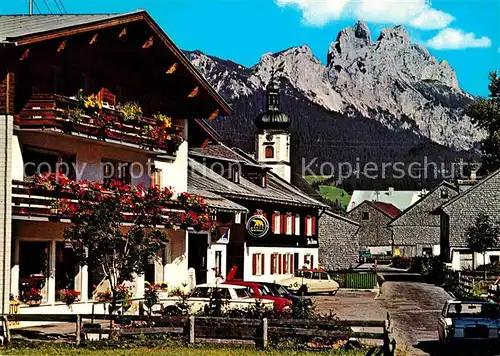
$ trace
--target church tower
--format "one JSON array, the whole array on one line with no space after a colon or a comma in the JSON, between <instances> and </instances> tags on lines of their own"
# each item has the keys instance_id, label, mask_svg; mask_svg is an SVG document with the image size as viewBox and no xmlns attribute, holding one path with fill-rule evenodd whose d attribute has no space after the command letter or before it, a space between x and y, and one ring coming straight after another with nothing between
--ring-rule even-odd
<instances>
[{"instance_id":1,"label":"church tower","mask_svg":"<svg viewBox=\"0 0 500 356\"><path fill-rule=\"evenodd\" d=\"M288 116L280 111L280 100L279 85L276 81L273 74L267 88L267 110L256 118L255 123L258 129L256 140L256 159L261 163L271 168L273 172L289 183L291 180L290 150L290 120Z\"/></svg>"}]
</instances>

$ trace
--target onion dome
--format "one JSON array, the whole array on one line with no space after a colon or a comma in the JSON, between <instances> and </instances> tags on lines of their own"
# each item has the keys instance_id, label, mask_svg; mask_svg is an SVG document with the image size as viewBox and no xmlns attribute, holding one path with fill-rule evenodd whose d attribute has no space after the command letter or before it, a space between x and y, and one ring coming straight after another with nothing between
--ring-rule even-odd
<instances>
[{"instance_id":1,"label":"onion dome","mask_svg":"<svg viewBox=\"0 0 500 356\"><path fill-rule=\"evenodd\" d=\"M284 113L280 111L280 98L279 87L278 83L274 79L273 75L270 81L266 88L267 94L267 111L258 115L255 121L255 123L259 131L270 130L288 131L290 127L291 123L290 118Z\"/></svg>"}]
</instances>

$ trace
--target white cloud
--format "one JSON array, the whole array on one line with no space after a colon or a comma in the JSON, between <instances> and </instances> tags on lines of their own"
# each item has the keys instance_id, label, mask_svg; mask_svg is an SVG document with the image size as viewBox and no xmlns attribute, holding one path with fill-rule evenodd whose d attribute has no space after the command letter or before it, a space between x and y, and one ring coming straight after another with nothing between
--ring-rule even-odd
<instances>
[{"instance_id":1,"label":"white cloud","mask_svg":"<svg viewBox=\"0 0 500 356\"><path fill-rule=\"evenodd\" d=\"M436 36L427 41L427 45L428 47L440 50L453 49L478 48L486 48L491 46L491 41L488 37L484 36L480 38L476 38L475 33L467 33L459 29L446 28L438 33Z\"/></svg>"},{"instance_id":2,"label":"white cloud","mask_svg":"<svg viewBox=\"0 0 500 356\"><path fill-rule=\"evenodd\" d=\"M422 29L441 29L447 27L454 19L453 15L434 9L429 5L427 0L276 0L277 4L282 7L289 6L296 6L302 11L304 23L317 26L322 26L332 20L336 20L340 18L353 18L377 23L400 24Z\"/></svg>"}]
</instances>

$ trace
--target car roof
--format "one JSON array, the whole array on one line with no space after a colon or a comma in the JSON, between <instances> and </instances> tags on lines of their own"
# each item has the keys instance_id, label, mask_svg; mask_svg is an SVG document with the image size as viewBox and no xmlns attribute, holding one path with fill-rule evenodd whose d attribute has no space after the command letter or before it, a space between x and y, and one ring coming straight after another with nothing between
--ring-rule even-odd
<instances>
[{"instance_id":1,"label":"car roof","mask_svg":"<svg viewBox=\"0 0 500 356\"><path fill-rule=\"evenodd\" d=\"M232 284L240 286L256 287L257 288L261 286L262 284L259 282L255 282L237 281L230 281L229 285L230 284Z\"/></svg>"},{"instance_id":2,"label":"car roof","mask_svg":"<svg viewBox=\"0 0 500 356\"><path fill-rule=\"evenodd\" d=\"M246 287L241 285L227 284L226 283L222 284L212 284L207 283L205 284L201 284L196 286L198 289L198 287L213 288L228 288L241 289L245 289Z\"/></svg>"}]
</instances>

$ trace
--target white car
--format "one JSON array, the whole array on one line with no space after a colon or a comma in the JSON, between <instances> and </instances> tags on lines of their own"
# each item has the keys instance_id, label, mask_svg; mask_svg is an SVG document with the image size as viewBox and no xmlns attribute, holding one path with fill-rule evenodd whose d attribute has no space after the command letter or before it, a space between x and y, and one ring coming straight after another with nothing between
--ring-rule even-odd
<instances>
[{"instance_id":1,"label":"white car","mask_svg":"<svg viewBox=\"0 0 500 356\"><path fill-rule=\"evenodd\" d=\"M216 289L220 294L225 303L223 310L246 308L260 301L262 307L267 309L272 310L274 306L274 302L269 300L261 300L251 297L248 287L228 284L203 284L196 286L187 301L190 309L189 312L194 314L205 309L209 305L211 297ZM177 306L180 300L179 297L169 297L167 298L162 298L160 302L167 311L169 309L173 311Z\"/></svg>"},{"instance_id":2,"label":"white car","mask_svg":"<svg viewBox=\"0 0 500 356\"><path fill-rule=\"evenodd\" d=\"M281 281L279 283L291 291L303 295L310 293L328 293L331 295L335 295L339 289L339 285L336 281L332 280L328 274L324 270L310 269L299 269L295 271L294 276Z\"/></svg>"}]
</instances>

